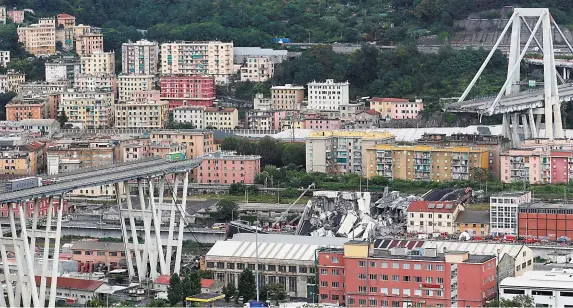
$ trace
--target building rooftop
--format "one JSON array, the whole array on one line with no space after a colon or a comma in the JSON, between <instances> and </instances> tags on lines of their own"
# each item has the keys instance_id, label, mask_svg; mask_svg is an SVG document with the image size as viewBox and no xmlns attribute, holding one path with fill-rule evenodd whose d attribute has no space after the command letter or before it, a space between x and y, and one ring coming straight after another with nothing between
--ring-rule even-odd
<instances>
[{"instance_id":1,"label":"building rooftop","mask_svg":"<svg viewBox=\"0 0 573 308\"><path fill-rule=\"evenodd\" d=\"M284 84L286 85L276 86L271 87L271 90L303 90L305 89L304 86L301 86L289 84Z\"/></svg>"},{"instance_id":2,"label":"building rooftop","mask_svg":"<svg viewBox=\"0 0 573 308\"><path fill-rule=\"evenodd\" d=\"M387 139L395 137L391 133L387 132L379 132L357 131L347 131L337 130L335 131L319 131L311 132L308 136L308 138L336 137L355 137L373 139Z\"/></svg>"},{"instance_id":3,"label":"building rooftop","mask_svg":"<svg viewBox=\"0 0 573 308\"><path fill-rule=\"evenodd\" d=\"M81 241L73 243L71 250L96 250L117 251L125 251L125 245L122 243L100 242L92 241Z\"/></svg>"},{"instance_id":4,"label":"building rooftop","mask_svg":"<svg viewBox=\"0 0 573 308\"><path fill-rule=\"evenodd\" d=\"M462 251L467 251L471 254L476 255L497 255L499 250L500 261L506 254L515 259L524 249L529 250L528 255L532 255L531 249L525 245L500 243L469 242L465 241L461 242L457 241L424 241L421 247L424 248L436 248L442 252L444 248L449 251L453 250Z\"/></svg>"},{"instance_id":5,"label":"building rooftop","mask_svg":"<svg viewBox=\"0 0 573 308\"><path fill-rule=\"evenodd\" d=\"M489 224L490 220L490 213L486 211L461 211L458 215L456 219L456 223L470 223Z\"/></svg>"},{"instance_id":6,"label":"building rooftop","mask_svg":"<svg viewBox=\"0 0 573 308\"><path fill-rule=\"evenodd\" d=\"M72 278L58 277L57 280L57 288L79 290L93 292L105 283L103 281L89 280ZM40 287L41 280L41 276L35 276L36 285ZM46 285L51 285L51 277L46 277Z\"/></svg>"},{"instance_id":7,"label":"building rooftop","mask_svg":"<svg viewBox=\"0 0 573 308\"><path fill-rule=\"evenodd\" d=\"M457 208L454 202L450 201L412 201L408 207L407 212L423 212L444 213L454 213Z\"/></svg>"},{"instance_id":8,"label":"building rooftop","mask_svg":"<svg viewBox=\"0 0 573 308\"><path fill-rule=\"evenodd\" d=\"M375 102L403 102L405 103L410 101L408 99L396 98L385 98L373 97L371 100Z\"/></svg>"},{"instance_id":9,"label":"building rooftop","mask_svg":"<svg viewBox=\"0 0 573 308\"><path fill-rule=\"evenodd\" d=\"M448 251L445 253L434 252L435 255L424 255L424 249L403 250L404 253L396 253L395 251L386 249L379 249L375 248L372 252L369 253L369 258L391 259L398 260L406 260L429 261L440 261L444 262L447 254L463 254L468 253L468 259L464 260L465 263L482 263L495 258L495 255L473 255L467 251ZM345 250L341 248L329 248L327 252L336 252L341 253ZM432 248L425 248L429 250L435 250Z\"/></svg>"},{"instance_id":10,"label":"building rooftop","mask_svg":"<svg viewBox=\"0 0 573 308\"><path fill-rule=\"evenodd\" d=\"M500 288L520 287L523 288L539 288L553 290L560 289L573 290L573 269L554 269L550 271L529 271L518 277L510 277L503 279L500 283Z\"/></svg>"},{"instance_id":11,"label":"building rooftop","mask_svg":"<svg viewBox=\"0 0 573 308\"><path fill-rule=\"evenodd\" d=\"M231 151L220 151L212 153L208 153L202 156L205 159L216 159L237 160L257 160L261 159L261 156L257 155L239 155L235 153L237 152Z\"/></svg>"},{"instance_id":12,"label":"building rooftop","mask_svg":"<svg viewBox=\"0 0 573 308\"><path fill-rule=\"evenodd\" d=\"M520 204L519 207L520 211L525 211L528 209L544 209L557 210L561 209L566 210L573 210L573 204L552 203L536 202L532 202L534 203L530 203Z\"/></svg>"},{"instance_id":13,"label":"building rooftop","mask_svg":"<svg viewBox=\"0 0 573 308\"><path fill-rule=\"evenodd\" d=\"M276 50L267 48L255 47L234 47L234 55L237 56L259 55L262 56L287 56L288 52L287 50Z\"/></svg>"},{"instance_id":14,"label":"building rooftop","mask_svg":"<svg viewBox=\"0 0 573 308\"><path fill-rule=\"evenodd\" d=\"M491 197L520 197L524 195L529 193L530 192L518 191L504 191L506 192L502 192L496 193L491 195Z\"/></svg>"},{"instance_id":15,"label":"building rooftop","mask_svg":"<svg viewBox=\"0 0 573 308\"><path fill-rule=\"evenodd\" d=\"M208 112L233 112L237 110L234 108L226 108L208 107L203 111Z\"/></svg>"}]
</instances>

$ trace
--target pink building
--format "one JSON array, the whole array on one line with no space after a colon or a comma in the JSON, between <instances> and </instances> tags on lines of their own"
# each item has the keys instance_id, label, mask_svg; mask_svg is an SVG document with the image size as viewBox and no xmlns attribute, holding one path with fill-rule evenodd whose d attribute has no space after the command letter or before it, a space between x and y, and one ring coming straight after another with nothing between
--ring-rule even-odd
<instances>
[{"instance_id":1,"label":"pink building","mask_svg":"<svg viewBox=\"0 0 573 308\"><path fill-rule=\"evenodd\" d=\"M12 22L16 24L25 22L24 21L24 10L9 10L8 13L8 18L12 20Z\"/></svg>"},{"instance_id":2,"label":"pink building","mask_svg":"<svg viewBox=\"0 0 573 308\"><path fill-rule=\"evenodd\" d=\"M8 203L2 203L0 206L0 217L7 217L10 209L15 213L15 217L19 217L19 206L15 203L6 204ZM43 198L39 199L38 210L39 217L44 217L48 215L49 205L49 198ZM32 217L33 213L34 205L34 201L27 201L23 206L27 217ZM58 212L59 200L54 199L52 202L52 206L54 211L53 214ZM63 208L66 213L69 209L67 200L64 200Z\"/></svg>"},{"instance_id":3,"label":"pink building","mask_svg":"<svg viewBox=\"0 0 573 308\"><path fill-rule=\"evenodd\" d=\"M336 130L340 129L340 120L338 119L319 119L321 118L313 119L306 119L305 117L304 122L304 128L309 129L330 130Z\"/></svg>"},{"instance_id":4,"label":"pink building","mask_svg":"<svg viewBox=\"0 0 573 308\"><path fill-rule=\"evenodd\" d=\"M215 152L203 156L203 160L199 168L194 169L193 176L196 183L211 183L230 184L237 183L254 184L256 175L260 172L260 156L252 155L237 155L233 152Z\"/></svg>"},{"instance_id":5,"label":"pink building","mask_svg":"<svg viewBox=\"0 0 573 308\"><path fill-rule=\"evenodd\" d=\"M215 76L197 75L184 76L178 75L161 76L160 78L161 100L169 101L169 109L171 110L180 106L204 106L208 107L212 106L216 97L215 82Z\"/></svg>"},{"instance_id":6,"label":"pink building","mask_svg":"<svg viewBox=\"0 0 573 308\"><path fill-rule=\"evenodd\" d=\"M148 138L142 139L138 139L123 145L123 162L132 161L138 160L150 157L165 157L166 154L174 152L180 152L185 153L186 149L185 145L174 142L169 143L165 142L166 143L153 142Z\"/></svg>"},{"instance_id":7,"label":"pink building","mask_svg":"<svg viewBox=\"0 0 573 308\"><path fill-rule=\"evenodd\" d=\"M416 118L421 110L423 110L424 105L421 99L416 99L413 103L406 99L396 98L381 98L373 97L370 103L370 109L379 112L383 119L412 119Z\"/></svg>"},{"instance_id":8,"label":"pink building","mask_svg":"<svg viewBox=\"0 0 573 308\"><path fill-rule=\"evenodd\" d=\"M161 95L159 90L151 90L147 91L143 90L136 90L138 91L133 91L131 94L131 100L137 102L156 101L160 101L161 99Z\"/></svg>"},{"instance_id":9,"label":"pink building","mask_svg":"<svg viewBox=\"0 0 573 308\"><path fill-rule=\"evenodd\" d=\"M120 261L125 258L125 247L123 243L100 242L94 241L80 241L73 244L71 248L72 252L72 260L77 261L81 267L91 269L93 265L101 263L107 265L111 269L119 267Z\"/></svg>"},{"instance_id":10,"label":"pink building","mask_svg":"<svg viewBox=\"0 0 573 308\"><path fill-rule=\"evenodd\" d=\"M534 148L528 149L516 149L510 150L500 155L501 163L501 179L503 183L522 182L527 182L531 184L556 183L569 183L573 178L573 152L569 151L553 151L549 149Z\"/></svg>"}]
</instances>

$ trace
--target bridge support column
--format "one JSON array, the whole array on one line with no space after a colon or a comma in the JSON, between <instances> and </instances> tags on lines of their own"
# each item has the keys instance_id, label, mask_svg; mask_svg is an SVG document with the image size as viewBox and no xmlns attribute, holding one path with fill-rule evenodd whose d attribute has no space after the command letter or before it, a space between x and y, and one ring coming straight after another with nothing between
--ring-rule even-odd
<instances>
[{"instance_id":1,"label":"bridge support column","mask_svg":"<svg viewBox=\"0 0 573 308\"><path fill-rule=\"evenodd\" d=\"M509 114L505 113L502 116L502 133L504 137L509 139L511 136L511 130L509 121Z\"/></svg>"},{"instance_id":2,"label":"bridge support column","mask_svg":"<svg viewBox=\"0 0 573 308\"><path fill-rule=\"evenodd\" d=\"M531 134L532 138L538 138L538 136L537 129L539 128L536 124L535 120L534 119L533 110L530 108L528 111L529 122L531 130Z\"/></svg>"},{"instance_id":3,"label":"bridge support column","mask_svg":"<svg viewBox=\"0 0 573 308\"><path fill-rule=\"evenodd\" d=\"M519 128L519 114L515 113L511 114L511 138L512 146L515 147L519 147L520 145L520 140L518 132Z\"/></svg>"},{"instance_id":4,"label":"bridge support column","mask_svg":"<svg viewBox=\"0 0 573 308\"><path fill-rule=\"evenodd\" d=\"M531 133L528 122L528 118L526 114L521 114L521 118L523 127L524 137L526 139L530 139L531 137Z\"/></svg>"}]
</instances>

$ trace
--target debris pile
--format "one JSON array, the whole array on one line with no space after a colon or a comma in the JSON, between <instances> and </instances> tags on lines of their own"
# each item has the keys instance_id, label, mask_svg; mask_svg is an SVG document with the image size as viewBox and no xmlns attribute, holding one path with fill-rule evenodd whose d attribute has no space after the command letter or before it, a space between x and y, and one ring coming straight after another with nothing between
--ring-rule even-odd
<instances>
[{"instance_id":1,"label":"debris pile","mask_svg":"<svg viewBox=\"0 0 573 308\"><path fill-rule=\"evenodd\" d=\"M400 197L398 192L389 193L386 189L383 197L372 204L370 192L361 192L319 191L314 192L313 199L308 202L298 224L295 234L300 235L323 236L334 236L361 239L368 239L383 235L398 234L403 233L405 229L406 211L410 201L420 199L414 196Z\"/></svg>"}]
</instances>

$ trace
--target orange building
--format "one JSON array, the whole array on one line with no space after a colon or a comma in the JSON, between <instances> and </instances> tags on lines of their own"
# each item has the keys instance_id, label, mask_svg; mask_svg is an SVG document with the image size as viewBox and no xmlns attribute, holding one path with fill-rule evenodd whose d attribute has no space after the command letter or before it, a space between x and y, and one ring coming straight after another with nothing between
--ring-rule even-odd
<instances>
[{"instance_id":1,"label":"orange building","mask_svg":"<svg viewBox=\"0 0 573 308\"><path fill-rule=\"evenodd\" d=\"M76 18L74 16L67 14L58 14L57 17L57 26L62 26L65 28L72 28L74 27L76 22Z\"/></svg>"},{"instance_id":2,"label":"orange building","mask_svg":"<svg viewBox=\"0 0 573 308\"><path fill-rule=\"evenodd\" d=\"M40 101L22 103L16 102L12 102L6 105L6 117L8 121L19 121L23 119L42 119L46 118L46 112L47 106L45 101L39 100Z\"/></svg>"},{"instance_id":3,"label":"orange building","mask_svg":"<svg viewBox=\"0 0 573 308\"><path fill-rule=\"evenodd\" d=\"M568 224L573 218L573 204L558 204L536 203L527 203L519 206L518 213L518 236L540 238L547 238L553 241L563 236L573 239L573 225Z\"/></svg>"},{"instance_id":4,"label":"orange building","mask_svg":"<svg viewBox=\"0 0 573 308\"><path fill-rule=\"evenodd\" d=\"M80 56L88 56L93 54L97 52L103 52L103 34L97 33L88 33L78 37L76 41L76 53Z\"/></svg>"},{"instance_id":5,"label":"orange building","mask_svg":"<svg viewBox=\"0 0 573 308\"><path fill-rule=\"evenodd\" d=\"M214 137L212 132L190 131L155 131L151 133L150 139L152 143L169 145L175 143L186 145L186 158L195 158L207 153L211 153L216 151L217 147L214 142Z\"/></svg>"},{"instance_id":6,"label":"orange building","mask_svg":"<svg viewBox=\"0 0 573 308\"><path fill-rule=\"evenodd\" d=\"M71 248L72 252L72 260L80 262L85 264L86 263L96 264L101 263L113 268L119 266L120 261L125 258L125 247L123 243L114 243L90 241L80 241L73 244Z\"/></svg>"}]
</instances>

